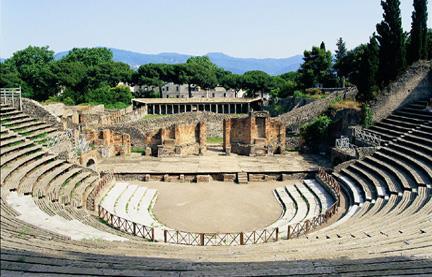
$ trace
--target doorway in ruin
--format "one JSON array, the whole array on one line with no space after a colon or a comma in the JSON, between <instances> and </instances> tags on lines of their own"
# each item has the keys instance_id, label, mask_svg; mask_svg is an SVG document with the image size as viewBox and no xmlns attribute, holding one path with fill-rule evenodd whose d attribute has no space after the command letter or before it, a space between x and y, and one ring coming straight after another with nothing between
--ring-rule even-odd
<instances>
[{"instance_id":1,"label":"doorway in ruin","mask_svg":"<svg viewBox=\"0 0 432 277\"><path fill-rule=\"evenodd\" d=\"M92 169L92 170L96 170L96 163L94 159L89 159L86 164L86 167Z\"/></svg>"},{"instance_id":2,"label":"doorway in ruin","mask_svg":"<svg viewBox=\"0 0 432 277\"><path fill-rule=\"evenodd\" d=\"M257 137L260 138L265 138L265 118L261 117L257 117L256 119L257 131Z\"/></svg>"}]
</instances>

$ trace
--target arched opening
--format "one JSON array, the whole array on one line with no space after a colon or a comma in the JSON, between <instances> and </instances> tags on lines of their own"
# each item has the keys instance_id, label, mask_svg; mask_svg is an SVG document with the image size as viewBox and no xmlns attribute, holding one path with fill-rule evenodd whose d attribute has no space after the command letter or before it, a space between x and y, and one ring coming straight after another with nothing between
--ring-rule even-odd
<instances>
[{"instance_id":1,"label":"arched opening","mask_svg":"<svg viewBox=\"0 0 432 277\"><path fill-rule=\"evenodd\" d=\"M92 170L96 170L96 164L95 160L91 158L91 159L88 160L86 164L86 167L92 169Z\"/></svg>"}]
</instances>

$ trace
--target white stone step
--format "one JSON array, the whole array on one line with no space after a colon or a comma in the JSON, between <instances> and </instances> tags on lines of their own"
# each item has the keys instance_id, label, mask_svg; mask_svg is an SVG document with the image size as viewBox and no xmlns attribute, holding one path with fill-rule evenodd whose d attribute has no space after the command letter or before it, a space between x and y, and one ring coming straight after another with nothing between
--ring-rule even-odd
<instances>
[{"instance_id":1,"label":"white stone step","mask_svg":"<svg viewBox=\"0 0 432 277\"><path fill-rule=\"evenodd\" d=\"M72 220L68 220L58 215L50 216L41 210L38 207L30 196L20 196L15 192L8 193L7 202L12 208L22 215L16 217L23 221L36 226L40 228L66 236L70 237L73 240L97 240L120 241L125 241L128 239L104 232L84 224L76 219Z\"/></svg>"},{"instance_id":2,"label":"white stone step","mask_svg":"<svg viewBox=\"0 0 432 277\"><path fill-rule=\"evenodd\" d=\"M135 192L138 186L134 185L128 185L127 187L120 196L117 200L115 205L114 212L117 216L124 218L128 220L132 220L129 216L126 210L129 206L128 204L131 198Z\"/></svg>"},{"instance_id":3,"label":"white stone step","mask_svg":"<svg viewBox=\"0 0 432 277\"><path fill-rule=\"evenodd\" d=\"M128 209L127 211L129 216L131 219L135 219L138 218L138 214L139 204L142 199L144 196L147 190L147 188L146 187L138 186L138 187L131 199L130 198Z\"/></svg>"},{"instance_id":4,"label":"white stone step","mask_svg":"<svg viewBox=\"0 0 432 277\"><path fill-rule=\"evenodd\" d=\"M359 188L348 180L348 179L343 176L340 176L340 178L348 187L352 192L354 197L354 199L353 199L355 204L360 204L360 207L363 202L364 204L364 200L361 194L361 192Z\"/></svg>"},{"instance_id":5,"label":"white stone step","mask_svg":"<svg viewBox=\"0 0 432 277\"><path fill-rule=\"evenodd\" d=\"M309 209L306 219L310 219L309 220L317 216L321 213L320 208L320 204L318 201L318 200L309 190L304 184L297 184L299 185L295 185L301 193L305 197L308 202L309 206Z\"/></svg>"},{"instance_id":6,"label":"white stone step","mask_svg":"<svg viewBox=\"0 0 432 277\"><path fill-rule=\"evenodd\" d=\"M293 219L289 223L293 225L298 223L304 220L306 217L308 213L308 208L307 204L304 200L301 195L297 190L295 186L291 185L287 185L289 186L285 186L286 189L292 198L296 200L297 204L297 212Z\"/></svg>"},{"instance_id":7,"label":"white stone step","mask_svg":"<svg viewBox=\"0 0 432 277\"><path fill-rule=\"evenodd\" d=\"M123 183L117 182L111 189L104 197L101 202L101 206L109 212L113 214L115 214L115 203L117 199L121 194L127 187L127 183Z\"/></svg>"},{"instance_id":8,"label":"white stone step","mask_svg":"<svg viewBox=\"0 0 432 277\"><path fill-rule=\"evenodd\" d=\"M314 179L309 179L311 180L304 180L305 185L306 185L317 195L320 200L323 210L326 210L332 206L335 202L335 200L331 194L329 194L327 190L323 187L322 187L320 183Z\"/></svg>"}]
</instances>

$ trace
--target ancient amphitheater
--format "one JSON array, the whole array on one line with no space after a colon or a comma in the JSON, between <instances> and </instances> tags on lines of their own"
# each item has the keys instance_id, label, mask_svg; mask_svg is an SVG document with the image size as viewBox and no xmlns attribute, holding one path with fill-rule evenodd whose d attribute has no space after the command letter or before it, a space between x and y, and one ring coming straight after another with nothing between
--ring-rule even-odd
<instances>
[{"instance_id":1,"label":"ancient amphitheater","mask_svg":"<svg viewBox=\"0 0 432 277\"><path fill-rule=\"evenodd\" d=\"M319 102L306 105L278 118L270 118L263 112L233 117L200 112L197 120L185 120L192 115L179 115L175 122L165 118L138 123L132 119L139 117L139 112L133 111L98 116L75 110L62 116L32 101L2 95L1 114L1 275L121 275L128 276L177 275L366 275L370 276L432 274L432 112L428 102L432 95L430 64L392 87L392 93L376 103L377 120L371 128L359 130L345 149L360 155L333 168L326 157L300 154L286 151L289 135L286 129L324 111L338 92ZM217 130L224 133L224 141L212 144L206 142L206 137ZM84 125L92 120L96 122L90 131L84 132ZM130 153L140 145L143 153ZM340 95L348 96L353 91L341 91ZM66 133L79 125L79 131ZM213 121L201 119L211 116ZM244 135L249 143L243 143Z\"/></svg>"}]
</instances>

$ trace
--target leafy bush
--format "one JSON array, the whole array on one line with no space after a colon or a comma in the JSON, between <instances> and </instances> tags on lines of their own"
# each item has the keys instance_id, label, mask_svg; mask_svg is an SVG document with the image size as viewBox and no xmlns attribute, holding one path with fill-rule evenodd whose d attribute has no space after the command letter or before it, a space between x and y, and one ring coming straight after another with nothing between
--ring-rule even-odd
<instances>
[{"instance_id":1,"label":"leafy bush","mask_svg":"<svg viewBox=\"0 0 432 277\"><path fill-rule=\"evenodd\" d=\"M125 86L119 86L111 88L107 85L88 91L85 96L85 101L89 103L93 103L104 104L108 107L110 106L117 107L121 106L122 108L127 107L130 103L132 98L132 94L129 88Z\"/></svg>"},{"instance_id":2,"label":"leafy bush","mask_svg":"<svg viewBox=\"0 0 432 277\"><path fill-rule=\"evenodd\" d=\"M369 106L370 105L364 104L363 103L362 110L362 123L363 127L368 128L373 125L373 112Z\"/></svg>"},{"instance_id":3,"label":"leafy bush","mask_svg":"<svg viewBox=\"0 0 432 277\"><path fill-rule=\"evenodd\" d=\"M329 117L325 115L321 115L315 119L311 122L304 124L300 129L300 134L304 141L306 145L313 149L313 150L317 150L322 143L328 143L328 129L332 122L332 121Z\"/></svg>"},{"instance_id":4,"label":"leafy bush","mask_svg":"<svg viewBox=\"0 0 432 277\"><path fill-rule=\"evenodd\" d=\"M318 88L308 88L310 89L306 89L305 92L310 95L318 95L322 94L322 91Z\"/></svg>"},{"instance_id":5,"label":"leafy bush","mask_svg":"<svg viewBox=\"0 0 432 277\"><path fill-rule=\"evenodd\" d=\"M70 106L75 105L75 104L74 100L70 97L66 97L63 99L63 103L66 105Z\"/></svg>"},{"instance_id":6,"label":"leafy bush","mask_svg":"<svg viewBox=\"0 0 432 277\"><path fill-rule=\"evenodd\" d=\"M314 95L308 94L304 92L298 90L294 92L294 98L301 99L317 100L320 99L325 98L325 95L320 94L316 94Z\"/></svg>"}]
</instances>

